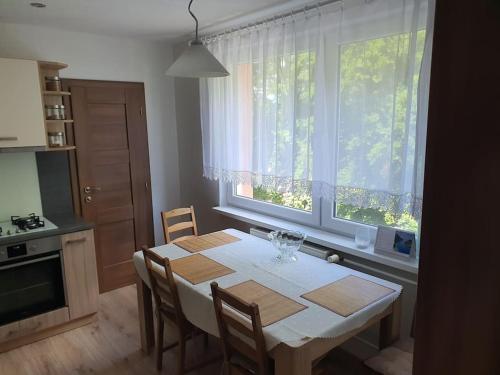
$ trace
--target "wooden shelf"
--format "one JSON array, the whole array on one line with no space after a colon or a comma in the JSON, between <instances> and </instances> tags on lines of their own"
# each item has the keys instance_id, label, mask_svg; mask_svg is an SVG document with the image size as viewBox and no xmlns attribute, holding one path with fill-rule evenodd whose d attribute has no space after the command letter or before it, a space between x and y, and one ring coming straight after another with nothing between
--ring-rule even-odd
<instances>
[{"instance_id":1,"label":"wooden shelf","mask_svg":"<svg viewBox=\"0 0 500 375\"><path fill-rule=\"evenodd\" d=\"M75 150L76 148L76 146L66 145L67 146L53 147L48 147L47 146L46 151L66 151Z\"/></svg>"},{"instance_id":2,"label":"wooden shelf","mask_svg":"<svg viewBox=\"0 0 500 375\"><path fill-rule=\"evenodd\" d=\"M71 94L70 92L64 91L43 91L43 94L49 96L70 96Z\"/></svg>"},{"instance_id":3,"label":"wooden shelf","mask_svg":"<svg viewBox=\"0 0 500 375\"><path fill-rule=\"evenodd\" d=\"M42 89L41 93L44 106L51 105L63 105L65 102L64 98L71 95L70 91L57 90L59 91L44 90L46 77L50 77L54 76L59 77L59 72L60 70L68 67L68 65L60 62L38 61L39 75L40 82ZM65 140L66 138L66 124L72 124L74 123L72 119L56 120L58 119L45 119L45 128L47 133L56 132L62 132ZM60 147L56 146L52 147L48 146L44 149L47 151L68 151L77 149L72 145L65 145ZM47 135L47 142L48 140L48 133Z\"/></svg>"},{"instance_id":4,"label":"wooden shelf","mask_svg":"<svg viewBox=\"0 0 500 375\"><path fill-rule=\"evenodd\" d=\"M68 65L63 63L56 62L42 61L38 61L39 65L40 68L46 70L58 70L63 69L68 67Z\"/></svg>"}]
</instances>

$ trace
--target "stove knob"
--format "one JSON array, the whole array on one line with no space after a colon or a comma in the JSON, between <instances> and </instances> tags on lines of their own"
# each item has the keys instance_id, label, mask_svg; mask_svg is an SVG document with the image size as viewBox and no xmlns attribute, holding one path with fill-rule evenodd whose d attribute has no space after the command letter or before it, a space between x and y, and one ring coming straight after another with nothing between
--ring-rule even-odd
<instances>
[{"instance_id":1,"label":"stove knob","mask_svg":"<svg viewBox=\"0 0 500 375\"><path fill-rule=\"evenodd\" d=\"M20 233L20 231L21 230L17 229L15 231L16 234Z\"/></svg>"},{"instance_id":2,"label":"stove knob","mask_svg":"<svg viewBox=\"0 0 500 375\"><path fill-rule=\"evenodd\" d=\"M6 234L9 235L11 235L11 231L9 230L7 230Z\"/></svg>"}]
</instances>

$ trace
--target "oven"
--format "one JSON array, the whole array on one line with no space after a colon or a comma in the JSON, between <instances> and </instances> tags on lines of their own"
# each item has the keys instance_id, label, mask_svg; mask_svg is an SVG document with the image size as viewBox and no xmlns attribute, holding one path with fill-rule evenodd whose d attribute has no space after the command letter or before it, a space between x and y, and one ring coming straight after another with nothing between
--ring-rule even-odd
<instances>
[{"instance_id":1,"label":"oven","mask_svg":"<svg viewBox=\"0 0 500 375\"><path fill-rule=\"evenodd\" d=\"M59 236L52 236L13 244L0 246L0 326L60 308L66 306L61 245L61 240Z\"/></svg>"}]
</instances>

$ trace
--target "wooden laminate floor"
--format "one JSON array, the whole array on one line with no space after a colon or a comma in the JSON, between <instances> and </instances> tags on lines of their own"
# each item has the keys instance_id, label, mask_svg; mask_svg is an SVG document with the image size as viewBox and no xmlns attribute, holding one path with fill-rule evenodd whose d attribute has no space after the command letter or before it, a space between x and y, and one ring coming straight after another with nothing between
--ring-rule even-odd
<instances>
[{"instance_id":1,"label":"wooden laminate floor","mask_svg":"<svg viewBox=\"0 0 500 375\"><path fill-rule=\"evenodd\" d=\"M129 286L100 295L100 308L97 322L41 341L0 354L0 375L63 375L70 374L81 375L85 374L102 375L157 375L153 356L146 356L141 352L138 325L138 317L135 286ZM359 375L371 374L359 362L340 351L331 355L328 374ZM208 351L204 351L201 340L190 343L188 347L188 361L198 360L204 356L209 357L219 352L217 340L211 339ZM176 374L175 349L164 354L164 368L161 374ZM216 363L192 374L207 375L220 374L220 364Z\"/></svg>"}]
</instances>

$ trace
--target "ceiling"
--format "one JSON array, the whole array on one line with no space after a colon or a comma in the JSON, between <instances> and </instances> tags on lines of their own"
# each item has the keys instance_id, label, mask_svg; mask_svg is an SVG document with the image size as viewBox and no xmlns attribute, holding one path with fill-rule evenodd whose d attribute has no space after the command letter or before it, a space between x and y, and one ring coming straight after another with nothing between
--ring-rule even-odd
<instances>
[{"instance_id":1,"label":"ceiling","mask_svg":"<svg viewBox=\"0 0 500 375\"><path fill-rule=\"evenodd\" d=\"M187 12L187 7L189 0L0 0L0 22L20 23L47 26L69 30L109 35L159 40L173 40L190 34L194 29L194 22ZM200 23L200 28L208 27L251 13L270 7L294 1L288 0L198 0L193 2L192 9ZM32 1L42 2L48 6L45 8L35 8L29 5Z\"/></svg>"}]
</instances>

